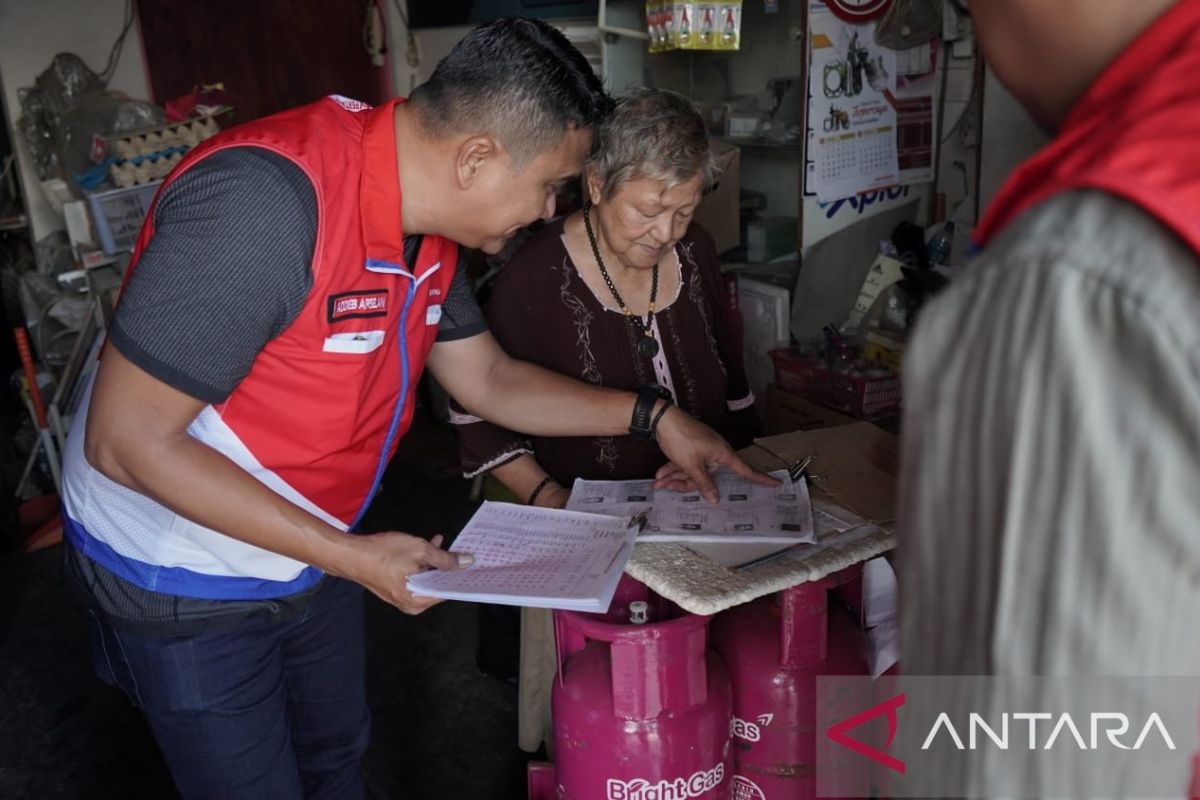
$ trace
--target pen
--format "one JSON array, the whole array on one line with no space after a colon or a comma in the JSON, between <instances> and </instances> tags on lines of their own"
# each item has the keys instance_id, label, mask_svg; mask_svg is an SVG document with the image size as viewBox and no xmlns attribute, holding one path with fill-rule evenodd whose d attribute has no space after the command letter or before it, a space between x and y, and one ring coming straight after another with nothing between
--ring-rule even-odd
<instances>
[{"instance_id":1,"label":"pen","mask_svg":"<svg viewBox=\"0 0 1200 800\"><path fill-rule=\"evenodd\" d=\"M811 455L802 460L793 464L788 467L788 475L790 480L794 483L798 482L805 474L807 468L816 457Z\"/></svg>"}]
</instances>

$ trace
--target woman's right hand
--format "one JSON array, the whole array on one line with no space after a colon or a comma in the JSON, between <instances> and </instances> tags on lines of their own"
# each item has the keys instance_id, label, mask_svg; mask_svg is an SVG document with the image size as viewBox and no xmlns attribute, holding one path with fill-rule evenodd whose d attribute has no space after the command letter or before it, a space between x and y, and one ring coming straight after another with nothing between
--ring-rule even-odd
<instances>
[{"instance_id":1,"label":"woman's right hand","mask_svg":"<svg viewBox=\"0 0 1200 800\"><path fill-rule=\"evenodd\" d=\"M717 504L719 498L712 475L721 468L725 468L746 479L764 486L777 486L779 481L750 467L733 450L728 443L709 427L676 406L669 406L663 414L655 433L661 449L670 461L656 473L655 488L669 488L679 491L699 491L710 504Z\"/></svg>"}]
</instances>

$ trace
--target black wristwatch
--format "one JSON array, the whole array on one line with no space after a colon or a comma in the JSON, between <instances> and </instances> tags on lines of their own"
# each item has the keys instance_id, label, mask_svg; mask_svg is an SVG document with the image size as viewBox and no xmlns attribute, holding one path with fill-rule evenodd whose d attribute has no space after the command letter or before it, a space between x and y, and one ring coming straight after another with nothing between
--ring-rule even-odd
<instances>
[{"instance_id":1,"label":"black wristwatch","mask_svg":"<svg viewBox=\"0 0 1200 800\"><path fill-rule=\"evenodd\" d=\"M655 383L648 383L638 387L637 393L638 397L633 410L631 423L628 429L630 435L640 440L649 441L654 440L653 412L655 406L659 400L665 400L669 406L673 401L672 394L667 388Z\"/></svg>"}]
</instances>

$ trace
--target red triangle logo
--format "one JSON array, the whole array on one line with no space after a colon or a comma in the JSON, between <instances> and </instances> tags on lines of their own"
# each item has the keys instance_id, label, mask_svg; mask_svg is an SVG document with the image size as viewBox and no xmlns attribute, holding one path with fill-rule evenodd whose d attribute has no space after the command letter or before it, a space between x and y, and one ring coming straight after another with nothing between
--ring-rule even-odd
<instances>
[{"instance_id":1,"label":"red triangle logo","mask_svg":"<svg viewBox=\"0 0 1200 800\"><path fill-rule=\"evenodd\" d=\"M905 703L906 695L901 693L868 709L831 726L827 729L827 738L843 746L901 774L906 773L906 767L903 761L883 751L877 749L847 735L847 732L881 716L886 716L889 727L888 739L884 746L884 750L888 749L894 740L898 727L897 709Z\"/></svg>"}]
</instances>

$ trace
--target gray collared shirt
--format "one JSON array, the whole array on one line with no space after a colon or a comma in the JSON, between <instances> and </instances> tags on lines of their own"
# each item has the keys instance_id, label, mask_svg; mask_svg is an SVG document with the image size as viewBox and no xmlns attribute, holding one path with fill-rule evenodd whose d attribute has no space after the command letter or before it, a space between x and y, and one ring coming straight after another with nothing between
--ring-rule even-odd
<instances>
[{"instance_id":1,"label":"gray collared shirt","mask_svg":"<svg viewBox=\"0 0 1200 800\"><path fill-rule=\"evenodd\" d=\"M923 312L906 358L899 540L904 670L915 674L1200 674L1200 635L1195 634L1194 613L1200 610L1200 260L1166 229L1132 204L1094 191L1062 195L1028 212L977 257L966 274Z\"/></svg>"},{"instance_id":2,"label":"gray collared shirt","mask_svg":"<svg viewBox=\"0 0 1200 800\"><path fill-rule=\"evenodd\" d=\"M1195 622L1200 606L1200 260L1170 232L1134 205L1097 192L1074 192L1054 198L1026 213L977 257L960 279L923 311L905 360L903 448L898 537L903 672L907 675L1200 675L1200 641ZM1188 754L1147 768L1176 771L1170 783L1187 789ZM983 794L996 774L975 773ZM987 707L992 697L971 697L972 707Z\"/></svg>"}]
</instances>

